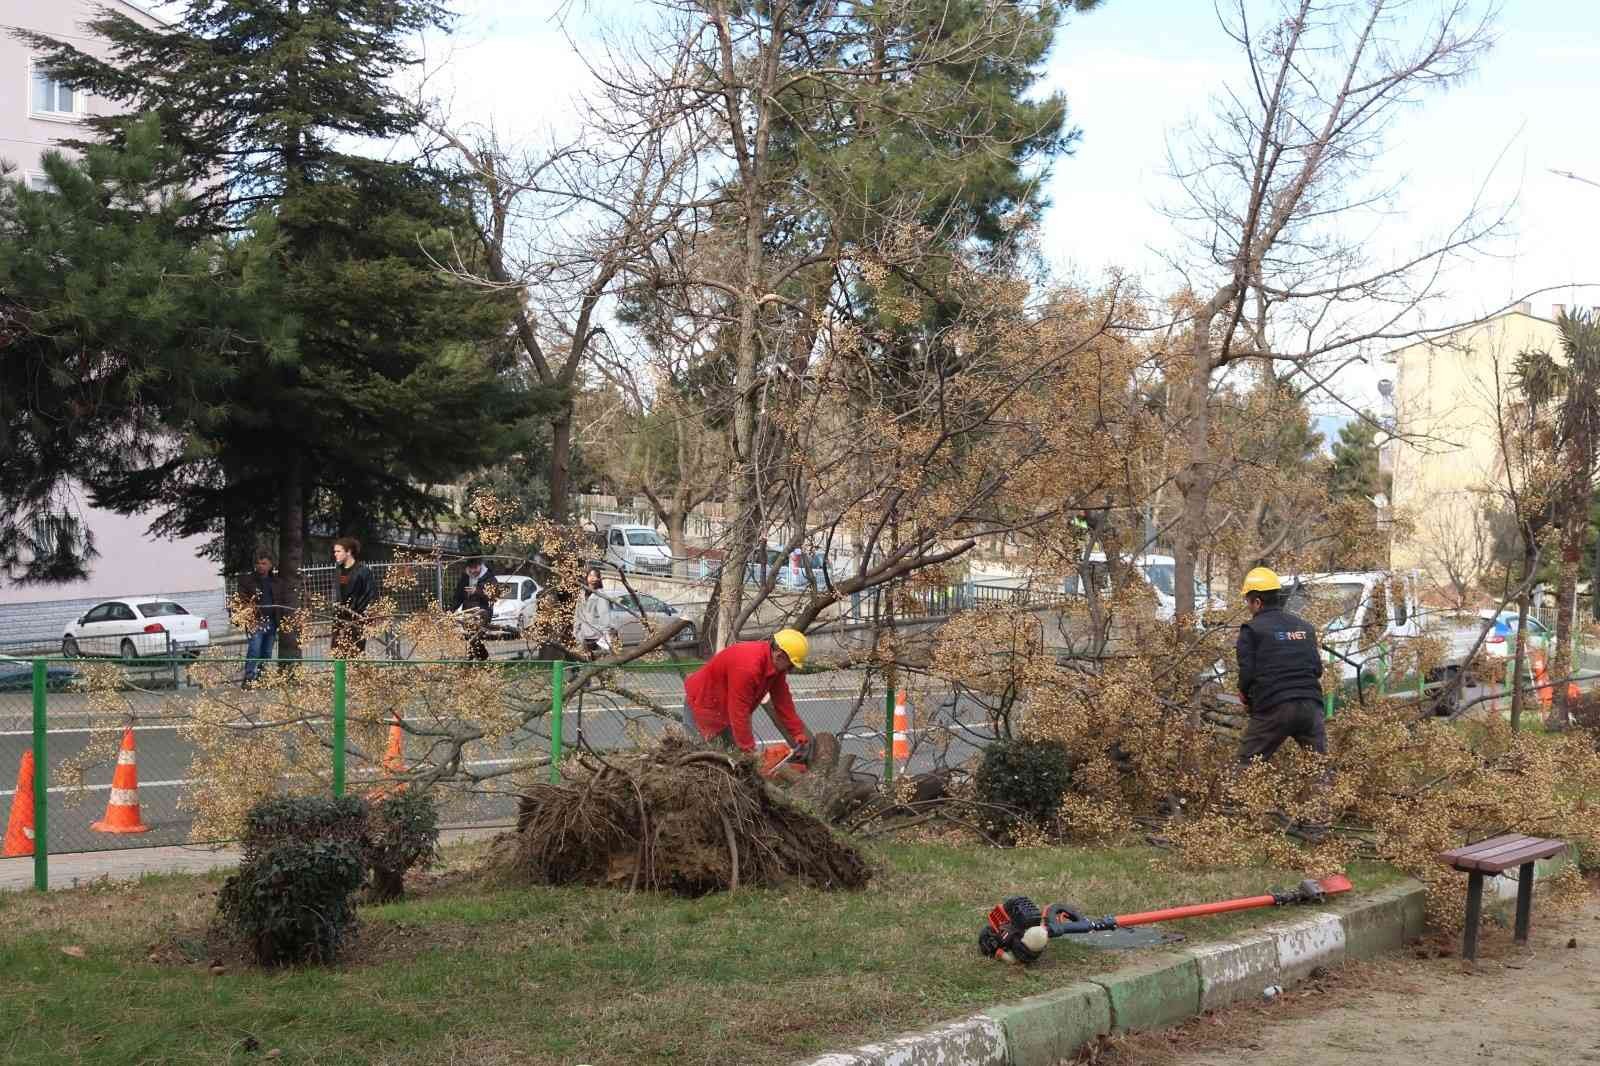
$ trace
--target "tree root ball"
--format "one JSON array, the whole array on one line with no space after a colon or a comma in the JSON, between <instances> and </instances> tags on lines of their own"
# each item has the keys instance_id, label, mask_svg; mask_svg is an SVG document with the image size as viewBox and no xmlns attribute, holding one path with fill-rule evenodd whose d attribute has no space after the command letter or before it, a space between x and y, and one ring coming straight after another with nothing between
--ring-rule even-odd
<instances>
[{"instance_id":1,"label":"tree root ball","mask_svg":"<svg viewBox=\"0 0 1600 1066\"><path fill-rule=\"evenodd\" d=\"M643 754L611 757L571 784L531 786L521 797L517 831L498 837L489 865L491 877L508 883L605 885L694 896L746 886L773 886L793 880L824 890L859 889L872 874L863 856L816 818L783 799L761 777L753 760L688 746L673 737Z\"/></svg>"}]
</instances>

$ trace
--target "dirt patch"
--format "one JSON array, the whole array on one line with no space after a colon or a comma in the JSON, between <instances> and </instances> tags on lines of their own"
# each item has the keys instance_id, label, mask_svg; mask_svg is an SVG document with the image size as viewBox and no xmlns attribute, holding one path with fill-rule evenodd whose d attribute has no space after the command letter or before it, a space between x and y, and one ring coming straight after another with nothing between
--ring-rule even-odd
<instances>
[{"instance_id":1,"label":"dirt patch","mask_svg":"<svg viewBox=\"0 0 1600 1066\"><path fill-rule=\"evenodd\" d=\"M1600 1063L1600 1002L1592 979L1600 964L1600 897L1591 897L1578 913L1537 912L1530 946L1518 948L1505 928L1486 929L1476 964L1459 959L1457 937L1429 937L1402 954L1334 970L1267 1003L1249 1003L1206 1015L1171 1030L1113 1038L1085 1052L1078 1061L1103 1066L1241 1066L1334 1066L1380 1058L1386 1066L1425 1066L1469 1060L1516 1064Z\"/></svg>"},{"instance_id":2,"label":"dirt patch","mask_svg":"<svg viewBox=\"0 0 1600 1066\"><path fill-rule=\"evenodd\" d=\"M754 761L687 746L671 736L650 752L586 767L584 776L570 785L535 785L523 795L517 831L500 838L489 864L491 878L510 883L606 885L694 896L751 885L772 886L793 880L821 889L863 888L872 874L861 853L834 835L824 823L779 796L761 778Z\"/></svg>"}]
</instances>

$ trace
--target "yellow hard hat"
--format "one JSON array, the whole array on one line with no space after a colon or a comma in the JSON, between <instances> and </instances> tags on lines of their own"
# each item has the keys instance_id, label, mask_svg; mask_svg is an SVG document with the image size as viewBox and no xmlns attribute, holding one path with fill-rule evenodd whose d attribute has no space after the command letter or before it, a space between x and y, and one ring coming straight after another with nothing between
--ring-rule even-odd
<instances>
[{"instance_id":1,"label":"yellow hard hat","mask_svg":"<svg viewBox=\"0 0 1600 1066\"><path fill-rule=\"evenodd\" d=\"M1245 578L1241 592L1241 596L1247 596L1252 593L1257 593L1281 591L1282 585L1279 577L1276 572L1266 567L1256 567L1249 571Z\"/></svg>"},{"instance_id":2,"label":"yellow hard hat","mask_svg":"<svg viewBox=\"0 0 1600 1066\"><path fill-rule=\"evenodd\" d=\"M772 638L773 642L787 655L793 665L798 668L803 668L808 654L809 644L807 639L800 631L790 628L786 628L775 633Z\"/></svg>"}]
</instances>

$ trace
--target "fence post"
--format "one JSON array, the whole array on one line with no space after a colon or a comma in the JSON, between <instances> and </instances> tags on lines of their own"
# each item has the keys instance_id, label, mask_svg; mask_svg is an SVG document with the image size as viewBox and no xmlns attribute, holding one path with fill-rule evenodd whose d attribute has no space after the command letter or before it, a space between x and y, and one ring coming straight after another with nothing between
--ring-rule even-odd
<instances>
[{"instance_id":1,"label":"fence post","mask_svg":"<svg viewBox=\"0 0 1600 1066\"><path fill-rule=\"evenodd\" d=\"M549 779L552 784L560 784L560 774L559 765L562 753L562 734L565 661L557 660L552 663L552 697L550 743L550 753L551 757Z\"/></svg>"},{"instance_id":2,"label":"fence post","mask_svg":"<svg viewBox=\"0 0 1600 1066\"><path fill-rule=\"evenodd\" d=\"M32 751L34 764L33 795L34 805L34 888L40 891L48 891L48 806L47 683L48 679L47 664L44 659L34 659L32 674Z\"/></svg>"},{"instance_id":3,"label":"fence post","mask_svg":"<svg viewBox=\"0 0 1600 1066\"><path fill-rule=\"evenodd\" d=\"M171 633L166 631L165 636L167 658L173 674L173 686L175 692L182 688L181 668L173 644Z\"/></svg>"},{"instance_id":4,"label":"fence post","mask_svg":"<svg viewBox=\"0 0 1600 1066\"><path fill-rule=\"evenodd\" d=\"M346 746L346 665L345 659L335 659L333 667L333 792L335 797L341 797L345 794L346 776L345 750Z\"/></svg>"},{"instance_id":5,"label":"fence post","mask_svg":"<svg viewBox=\"0 0 1600 1066\"><path fill-rule=\"evenodd\" d=\"M895 678L892 672L886 671L885 712L884 780L886 786L892 785L894 773L894 739L895 723L894 719L895 705Z\"/></svg>"},{"instance_id":6,"label":"fence post","mask_svg":"<svg viewBox=\"0 0 1600 1066\"><path fill-rule=\"evenodd\" d=\"M443 564L442 559L436 558L435 562L436 592L436 601L441 607L444 605L443 576Z\"/></svg>"}]
</instances>

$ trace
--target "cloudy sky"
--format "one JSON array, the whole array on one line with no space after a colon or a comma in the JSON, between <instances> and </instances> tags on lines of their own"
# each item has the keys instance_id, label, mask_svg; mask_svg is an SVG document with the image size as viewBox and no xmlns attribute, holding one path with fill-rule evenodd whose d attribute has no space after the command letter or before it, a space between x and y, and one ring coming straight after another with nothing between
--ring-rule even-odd
<instances>
[{"instance_id":1,"label":"cloudy sky","mask_svg":"<svg viewBox=\"0 0 1600 1066\"><path fill-rule=\"evenodd\" d=\"M1360 234L1380 256L1419 247L1457 220L1473 201L1509 209L1505 236L1441 279L1449 300L1429 309L1429 324L1458 321L1495 309L1539 287L1570 287L1533 297L1535 313L1549 314L1551 303L1600 304L1600 188L1552 173L1566 170L1600 183L1600 138L1593 135L1600 104L1600 6L1592 0L1505 0L1497 18L1498 43L1467 83L1433 96L1403 116L1391 133L1380 179L1399 188L1382 220L1363 219ZM1219 89L1245 72L1207 0L1107 0L1097 11L1069 19L1050 57L1046 87L1063 91L1082 139L1074 156L1057 161L1047 187L1052 204L1044 222L1044 248L1057 269L1091 280L1112 267L1134 271L1156 292L1175 285L1160 253L1176 249L1172 227L1159 208L1178 192L1167 166L1169 140L1206 113ZM451 35L426 41L430 91L447 100L455 120L493 124L505 139L532 143L573 126L573 100L589 83L583 56L596 53L601 32L626 34L650 15L646 0L453 0L461 18ZM1339 383L1356 403L1376 404L1376 371L1358 370ZM1409 0L1397 6L1421 13L1437 10L1439 0ZM1251 0L1256 13L1275 6L1272 0Z\"/></svg>"},{"instance_id":2,"label":"cloudy sky","mask_svg":"<svg viewBox=\"0 0 1600 1066\"><path fill-rule=\"evenodd\" d=\"M1415 247L1457 220L1474 199L1511 210L1505 237L1443 279L1451 299L1429 312L1436 323L1489 311L1537 287L1600 282L1600 188L1551 173L1569 170L1600 183L1600 139L1592 135L1600 97L1600 16L1591 0L1515 0L1499 12L1497 43L1472 79L1406 113L1390 135L1382 178L1397 183L1399 192L1381 222L1363 221L1363 237L1385 251ZM1200 0L1109 0L1091 14L1075 17L1063 28L1049 63L1048 87L1063 90L1083 136L1074 157L1058 161L1047 186L1052 203L1043 228L1046 252L1057 267L1091 279L1113 266L1136 271L1157 291L1172 283L1160 252L1174 249L1173 228L1159 209L1177 190L1167 171L1167 143L1193 118L1205 116L1218 89L1243 72L1237 51L1221 30L1211 5ZM570 122L570 98L588 82L582 55L593 50L601 26L624 31L646 16L648 5L627 0L457 0L462 19L451 39L429 42L435 89L449 97L456 115L488 122L527 139ZM1600 303L1600 288L1534 296L1535 312L1548 313L1550 303ZM1376 375L1355 375L1346 385L1354 394L1369 393ZM1414 0L1418 12L1436 8L1433 0Z\"/></svg>"}]
</instances>

